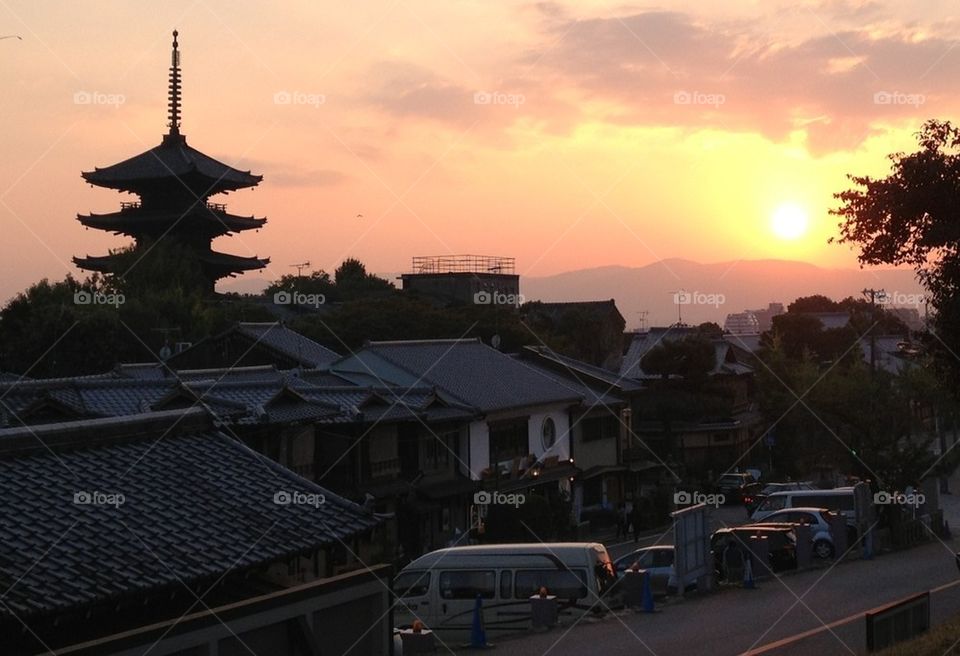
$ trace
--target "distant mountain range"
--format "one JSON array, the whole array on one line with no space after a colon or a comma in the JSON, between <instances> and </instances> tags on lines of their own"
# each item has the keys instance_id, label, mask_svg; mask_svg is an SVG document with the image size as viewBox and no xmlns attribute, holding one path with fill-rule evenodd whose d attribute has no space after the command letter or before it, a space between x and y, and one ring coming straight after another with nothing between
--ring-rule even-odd
<instances>
[{"instance_id":1,"label":"distant mountain range","mask_svg":"<svg viewBox=\"0 0 960 656\"><path fill-rule=\"evenodd\" d=\"M574 301L614 299L630 329L639 327L642 312L648 312L644 319L646 327L676 323L678 316L674 295L683 290L684 294L678 297L683 322L692 324L713 320L722 325L727 314L750 309L766 308L770 302L780 302L786 305L802 295L821 294L837 300L850 296L858 297L864 288L885 289L894 305L916 307L923 314L922 300L923 290L910 269L849 269L825 268L804 262L772 259L734 261L704 264L677 258L664 260L640 267L608 266L577 270L546 277L522 277L520 283L525 300ZM223 283L219 291L259 294L268 283L263 278L241 278ZM393 281L397 274L380 274Z\"/></svg>"},{"instance_id":2,"label":"distant mountain range","mask_svg":"<svg viewBox=\"0 0 960 656\"><path fill-rule=\"evenodd\" d=\"M678 315L674 295L682 289L685 293L678 298L683 322L691 324L714 320L722 326L727 314L750 309L766 308L770 302L782 302L785 306L799 297L818 293L837 300L850 296L859 297L864 288L885 289L894 305L918 307L922 315L924 309L919 299L923 292L911 269L846 269L824 268L804 262L780 260L749 260L704 264L682 259L668 259L640 267L609 266L573 271L546 277L526 277L521 279L521 291L526 300L563 301L614 299L630 328L639 327L641 312L647 312L645 326L669 325L677 321Z\"/></svg>"}]
</instances>

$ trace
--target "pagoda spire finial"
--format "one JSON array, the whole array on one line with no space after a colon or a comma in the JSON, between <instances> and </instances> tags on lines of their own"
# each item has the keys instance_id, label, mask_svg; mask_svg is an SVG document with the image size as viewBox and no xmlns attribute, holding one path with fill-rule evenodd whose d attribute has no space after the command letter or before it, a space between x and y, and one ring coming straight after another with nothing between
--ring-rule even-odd
<instances>
[{"instance_id":1,"label":"pagoda spire finial","mask_svg":"<svg viewBox=\"0 0 960 656\"><path fill-rule=\"evenodd\" d=\"M172 54L169 78L168 106L169 128L168 134L171 136L179 135L180 121L181 98L180 55L178 48L178 31L174 29L173 33Z\"/></svg>"}]
</instances>

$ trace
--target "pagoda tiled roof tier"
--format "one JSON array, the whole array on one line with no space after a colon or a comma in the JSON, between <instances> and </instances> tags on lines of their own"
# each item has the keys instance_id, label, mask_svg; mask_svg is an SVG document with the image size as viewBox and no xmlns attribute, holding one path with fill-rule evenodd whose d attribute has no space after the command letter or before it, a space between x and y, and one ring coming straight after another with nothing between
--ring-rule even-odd
<instances>
[{"instance_id":1,"label":"pagoda tiled roof tier","mask_svg":"<svg viewBox=\"0 0 960 656\"><path fill-rule=\"evenodd\" d=\"M233 168L189 146L183 134L166 134L161 144L145 152L111 166L82 173L83 178L92 185L135 193L140 193L164 183L184 185L201 198L216 194L258 185L263 177Z\"/></svg>"},{"instance_id":2,"label":"pagoda tiled roof tier","mask_svg":"<svg viewBox=\"0 0 960 656\"><path fill-rule=\"evenodd\" d=\"M222 253L215 251L209 251L200 254L200 261L205 267L210 269L217 277L232 275L237 272L264 269L270 262L270 258L246 257Z\"/></svg>"},{"instance_id":3,"label":"pagoda tiled roof tier","mask_svg":"<svg viewBox=\"0 0 960 656\"><path fill-rule=\"evenodd\" d=\"M233 275L240 272L263 269L269 264L270 258L246 257L227 254L213 251L199 253L198 258L201 264L212 278L216 279ZM123 273L119 256L111 255L99 256L74 257L73 262L81 269L109 274L119 274Z\"/></svg>"},{"instance_id":4,"label":"pagoda tiled roof tier","mask_svg":"<svg viewBox=\"0 0 960 656\"><path fill-rule=\"evenodd\" d=\"M267 222L266 218L249 217L229 214L220 206L202 205L198 204L184 213L173 210L151 210L137 207L106 214L77 215L77 219L86 227L103 230L135 237L152 233L163 234L172 226L181 222L212 236L216 236L253 229L259 229Z\"/></svg>"}]
</instances>

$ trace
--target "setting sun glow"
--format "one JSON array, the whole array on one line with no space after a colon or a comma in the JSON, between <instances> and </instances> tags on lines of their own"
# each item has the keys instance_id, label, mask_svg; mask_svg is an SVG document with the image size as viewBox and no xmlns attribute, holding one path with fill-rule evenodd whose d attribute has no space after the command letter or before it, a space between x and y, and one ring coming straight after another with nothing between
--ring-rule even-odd
<instances>
[{"instance_id":1,"label":"setting sun glow","mask_svg":"<svg viewBox=\"0 0 960 656\"><path fill-rule=\"evenodd\" d=\"M808 217L806 211L796 205L790 204L783 204L778 207L773 214L771 220L771 229L780 239L791 240L798 239L806 233L808 226Z\"/></svg>"}]
</instances>

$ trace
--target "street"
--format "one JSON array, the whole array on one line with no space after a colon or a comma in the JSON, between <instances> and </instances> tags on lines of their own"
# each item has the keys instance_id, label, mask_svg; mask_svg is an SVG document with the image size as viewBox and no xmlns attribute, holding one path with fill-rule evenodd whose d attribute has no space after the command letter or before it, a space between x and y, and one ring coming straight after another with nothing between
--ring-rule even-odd
<instances>
[{"instance_id":1,"label":"street","mask_svg":"<svg viewBox=\"0 0 960 656\"><path fill-rule=\"evenodd\" d=\"M885 554L868 561L858 559L760 582L753 591L729 586L713 594L677 599L658 605L653 615L632 611L615 611L599 619L590 618L543 633L504 640L495 647L498 654L522 656L545 654L561 655L582 653L729 656L748 653L758 655L857 654L866 652L864 612L925 590L931 590L931 619L933 626L960 611L960 579L953 556L960 547L960 540L955 538L947 542L935 541L917 548ZM740 505L716 509L711 516L711 531L722 526L746 523L746 514ZM673 543L670 532L664 535L642 537L636 546ZM614 559L635 548L632 540L608 545ZM944 497L946 513L954 517L957 508L956 497Z\"/></svg>"},{"instance_id":2,"label":"street","mask_svg":"<svg viewBox=\"0 0 960 656\"><path fill-rule=\"evenodd\" d=\"M547 633L510 640L497 645L497 653L510 655L601 653L605 654L704 655L733 655L748 652L776 654L834 654L861 653L865 648L863 612L926 589L945 588L932 594L932 620L934 624L960 611L960 579L952 557L959 543L955 540L945 544L939 542L865 561L857 560L829 569L817 569L758 583L756 590L724 589L715 594L668 603L651 615L628 611L615 612L600 620L584 619L575 626L562 626ZM805 632L814 632L794 645L776 645L764 652L763 647ZM853 616L852 620L835 627L823 627Z\"/></svg>"}]
</instances>

